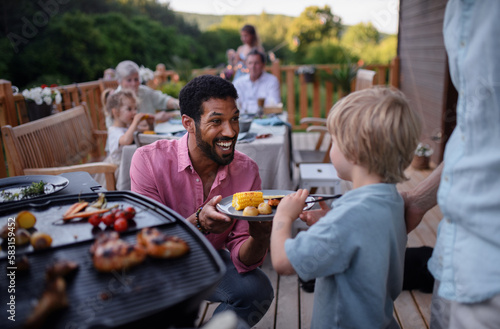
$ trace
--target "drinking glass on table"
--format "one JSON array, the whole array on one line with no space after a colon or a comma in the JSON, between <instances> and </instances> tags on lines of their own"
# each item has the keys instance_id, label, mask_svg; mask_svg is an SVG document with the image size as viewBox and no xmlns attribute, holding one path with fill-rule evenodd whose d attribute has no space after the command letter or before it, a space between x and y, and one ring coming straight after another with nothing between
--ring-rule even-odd
<instances>
[{"instance_id":1,"label":"drinking glass on table","mask_svg":"<svg viewBox=\"0 0 500 329\"><path fill-rule=\"evenodd\" d=\"M258 114L257 112L258 117L262 117L263 113L264 104L265 102L265 98L258 98L257 102L258 106Z\"/></svg>"},{"instance_id":2,"label":"drinking glass on table","mask_svg":"<svg viewBox=\"0 0 500 329\"><path fill-rule=\"evenodd\" d=\"M240 115L242 115L242 116L247 114L247 112L246 107L245 109L242 101L238 99L236 102L237 103L237 107L240 111Z\"/></svg>"}]
</instances>

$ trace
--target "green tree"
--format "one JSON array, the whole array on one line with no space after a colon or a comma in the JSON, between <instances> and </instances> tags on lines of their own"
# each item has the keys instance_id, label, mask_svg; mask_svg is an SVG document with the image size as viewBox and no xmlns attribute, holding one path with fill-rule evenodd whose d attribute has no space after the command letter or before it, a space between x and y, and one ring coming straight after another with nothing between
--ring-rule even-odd
<instances>
[{"instance_id":1,"label":"green tree","mask_svg":"<svg viewBox=\"0 0 500 329\"><path fill-rule=\"evenodd\" d=\"M297 51L299 58L304 55L305 51L311 43L324 40L337 39L342 31L341 18L333 14L330 7L326 5L322 8L314 6L307 7L298 18L294 19L289 28L287 34L287 40L289 40L291 49Z\"/></svg>"},{"instance_id":2,"label":"green tree","mask_svg":"<svg viewBox=\"0 0 500 329\"><path fill-rule=\"evenodd\" d=\"M222 63L223 64L227 63L226 50L233 48L240 42L240 36L238 30L225 28L212 28L202 33L202 34L199 40L200 44L205 51L205 60L202 61L202 66L215 66Z\"/></svg>"},{"instance_id":3,"label":"green tree","mask_svg":"<svg viewBox=\"0 0 500 329\"><path fill-rule=\"evenodd\" d=\"M304 64L320 64L343 63L348 62L353 63L357 62L359 58L355 55L351 54L350 50L344 47L337 41L326 40L322 42L314 42L307 48L306 53L304 59Z\"/></svg>"},{"instance_id":4,"label":"green tree","mask_svg":"<svg viewBox=\"0 0 500 329\"><path fill-rule=\"evenodd\" d=\"M392 59L397 56L397 35L391 35L384 38L374 50L373 52L366 54L363 59L367 64L373 63L384 64L389 64Z\"/></svg>"},{"instance_id":5,"label":"green tree","mask_svg":"<svg viewBox=\"0 0 500 329\"><path fill-rule=\"evenodd\" d=\"M359 23L348 28L346 32L343 35L341 40L343 44L350 47L354 52L358 53L362 51L365 47L373 46L378 44L380 40L380 34L376 28L370 23Z\"/></svg>"},{"instance_id":6,"label":"green tree","mask_svg":"<svg viewBox=\"0 0 500 329\"><path fill-rule=\"evenodd\" d=\"M391 35L385 37L370 23L359 23L347 29L341 40L341 44L345 47L349 49L357 56L367 64L374 63L386 63L396 56L397 48L397 36Z\"/></svg>"}]
</instances>

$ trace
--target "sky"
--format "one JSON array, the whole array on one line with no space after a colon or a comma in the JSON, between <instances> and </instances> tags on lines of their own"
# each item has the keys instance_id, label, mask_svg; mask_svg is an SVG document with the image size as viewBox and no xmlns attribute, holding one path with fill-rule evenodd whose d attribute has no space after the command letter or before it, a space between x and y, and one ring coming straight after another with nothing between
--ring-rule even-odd
<instances>
[{"instance_id":1,"label":"sky","mask_svg":"<svg viewBox=\"0 0 500 329\"><path fill-rule=\"evenodd\" d=\"M361 22L366 23L370 22L381 32L389 33L393 34L397 33L398 28L399 0L334 0L326 1L304 0L160 0L160 2L169 2L171 10L178 11L202 14L223 15L237 15L260 14L264 11L269 14L280 14L297 17L307 6L317 6L322 7L329 5L333 14L340 16L344 24L349 25L353 25Z\"/></svg>"}]
</instances>

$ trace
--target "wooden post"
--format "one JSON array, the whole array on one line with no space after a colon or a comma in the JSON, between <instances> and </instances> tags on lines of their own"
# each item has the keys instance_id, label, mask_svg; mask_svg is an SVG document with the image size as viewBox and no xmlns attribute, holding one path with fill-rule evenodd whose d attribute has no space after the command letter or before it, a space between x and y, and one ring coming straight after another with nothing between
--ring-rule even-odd
<instances>
[{"instance_id":1,"label":"wooden post","mask_svg":"<svg viewBox=\"0 0 500 329\"><path fill-rule=\"evenodd\" d=\"M400 67L400 60L399 56L396 56L391 62L389 69L390 70L389 74L389 85L393 86L394 87L399 88L399 83L400 71L399 73Z\"/></svg>"},{"instance_id":2,"label":"wooden post","mask_svg":"<svg viewBox=\"0 0 500 329\"><path fill-rule=\"evenodd\" d=\"M304 74L300 74L299 77L300 84L299 89L300 87L299 100L299 109L300 117L301 119L307 117L308 117L308 95L307 88L308 90L308 85L305 81L304 76ZM307 125L301 125L301 129L305 129Z\"/></svg>"},{"instance_id":3,"label":"wooden post","mask_svg":"<svg viewBox=\"0 0 500 329\"><path fill-rule=\"evenodd\" d=\"M6 80L0 79L0 99L3 99L3 105L2 110L0 113L0 125L3 126L8 124L12 126L17 126L18 122L17 121L16 109L15 107L13 94L12 90L12 86L11 82Z\"/></svg>"},{"instance_id":4,"label":"wooden post","mask_svg":"<svg viewBox=\"0 0 500 329\"><path fill-rule=\"evenodd\" d=\"M13 126L17 126L17 118L16 111L12 89L12 85L10 81L0 79L0 103L1 107L0 114L0 126L10 125ZM3 138L1 142L2 148L0 151L0 178L4 178L7 177L7 168L3 150Z\"/></svg>"},{"instance_id":5,"label":"wooden post","mask_svg":"<svg viewBox=\"0 0 500 329\"><path fill-rule=\"evenodd\" d=\"M320 82L318 78L317 77L313 83L313 99L312 97L313 112L312 116L315 117L321 117L320 108Z\"/></svg>"},{"instance_id":6,"label":"wooden post","mask_svg":"<svg viewBox=\"0 0 500 329\"><path fill-rule=\"evenodd\" d=\"M295 87L294 74L294 70L293 68L291 69L287 69L286 72L286 77L287 97L287 101L286 108L288 112L288 120L291 124L292 125L292 129L296 127L295 118Z\"/></svg>"},{"instance_id":7,"label":"wooden post","mask_svg":"<svg viewBox=\"0 0 500 329\"><path fill-rule=\"evenodd\" d=\"M280 61L281 60L277 59L276 60L272 62L271 69L271 73L276 76L281 86L281 74Z\"/></svg>"}]
</instances>

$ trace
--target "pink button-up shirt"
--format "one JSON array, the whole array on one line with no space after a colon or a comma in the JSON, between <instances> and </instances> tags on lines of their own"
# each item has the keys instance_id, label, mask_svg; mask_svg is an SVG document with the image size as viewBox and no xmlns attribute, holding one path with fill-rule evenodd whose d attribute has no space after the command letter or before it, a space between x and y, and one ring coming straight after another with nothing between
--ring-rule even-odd
<instances>
[{"instance_id":1,"label":"pink button-up shirt","mask_svg":"<svg viewBox=\"0 0 500 329\"><path fill-rule=\"evenodd\" d=\"M197 209L215 196L220 195L224 198L238 192L260 190L261 182L257 164L250 158L241 152L235 151L234 158L230 165L219 166L216 176L207 199L203 199L204 191L201 178L193 168L188 150L188 133L179 140L161 140L137 149L132 158L130 173L132 191L151 198L167 206L186 218L195 213ZM257 268L264 260L250 266L243 264L238 257L240 246L249 238L248 227L248 222L243 220L234 220L233 225L221 234L210 234L206 236L216 250L226 248L230 251L232 261L240 274Z\"/></svg>"}]
</instances>

